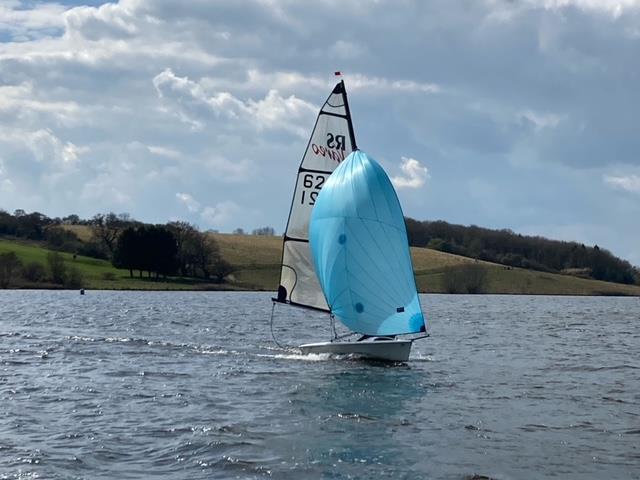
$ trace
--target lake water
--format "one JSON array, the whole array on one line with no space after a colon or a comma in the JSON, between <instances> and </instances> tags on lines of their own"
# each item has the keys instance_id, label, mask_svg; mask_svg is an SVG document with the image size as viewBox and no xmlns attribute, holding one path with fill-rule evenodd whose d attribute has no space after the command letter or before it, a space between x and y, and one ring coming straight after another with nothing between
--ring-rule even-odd
<instances>
[{"instance_id":1,"label":"lake water","mask_svg":"<svg viewBox=\"0 0 640 480\"><path fill-rule=\"evenodd\" d=\"M350 478L517 479L640 479L640 298L426 295L421 300L429 318L432 337L415 344L409 365L388 366L320 356L307 357L276 347L271 340L269 293L195 293L104 292L0 291L0 478L85 479L194 479L207 478L346 479ZM278 306L272 329L282 344L329 339L328 321L324 316Z\"/></svg>"}]
</instances>

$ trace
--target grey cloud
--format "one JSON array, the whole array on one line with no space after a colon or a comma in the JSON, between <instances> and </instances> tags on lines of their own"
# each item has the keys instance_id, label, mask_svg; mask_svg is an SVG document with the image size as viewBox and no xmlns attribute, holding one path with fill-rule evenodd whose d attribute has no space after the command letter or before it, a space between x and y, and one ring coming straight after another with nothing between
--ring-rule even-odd
<instances>
[{"instance_id":1,"label":"grey cloud","mask_svg":"<svg viewBox=\"0 0 640 480\"><path fill-rule=\"evenodd\" d=\"M427 188L402 190L401 195L409 215L515 228L519 225L559 225L570 220L586 225L609 222L597 204L635 214L630 194L602 181L605 175L625 179L639 166L640 137L637 133L639 30L640 10L636 7L616 9L617 2L582 0L505 2L391 1L364 2L329 0L310 2L125 0L95 8L18 3L14 0L0 21L0 40L21 34L23 42L0 41L0 125L4 132L18 132L25 137L44 131L40 155L23 143L0 138L0 207L44 209L43 204L65 215L77 207L73 197L83 199L84 216L102 209L129 210L134 216L160 221L179 216L203 223L202 212L189 212L175 199L176 192L187 193L208 209L206 217L223 229L269 223L282 230L297 166L318 107L332 87L334 70L345 71L358 143L394 173L401 170L401 155L422 160L433 177ZM637 226L614 224L627 237L640 236ZM532 174L545 185L545 193L533 191ZM445 201L455 191L460 202ZM543 215L551 219L545 224L534 221Z\"/></svg>"}]
</instances>

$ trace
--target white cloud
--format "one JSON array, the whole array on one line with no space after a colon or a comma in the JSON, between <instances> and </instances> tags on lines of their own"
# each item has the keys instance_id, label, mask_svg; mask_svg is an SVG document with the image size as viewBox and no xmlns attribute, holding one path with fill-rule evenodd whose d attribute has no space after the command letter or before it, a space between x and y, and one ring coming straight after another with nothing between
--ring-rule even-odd
<instances>
[{"instance_id":1,"label":"white cloud","mask_svg":"<svg viewBox=\"0 0 640 480\"><path fill-rule=\"evenodd\" d=\"M0 149L11 149L19 155L26 155L30 160L40 164L42 169L51 171L65 167L77 160L80 156L90 151L89 147L83 146L78 146L71 142L64 142L54 134L52 130L48 129L41 129L33 131L18 129L7 129L4 131L0 131Z\"/></svg>"},{"instance_id":2,"label":"white cloud","mask_svg":"<svg viewBox=\"0 0 640 480\"><path fill-rule=\"evenodd\" d=\"M233 220L237 219L242 210L236 203L230 200L219 202L213 206L203 205L190 194L186 193L176 193L176 197L178 201L186 206L189 212L198 214L198 217L205 222L208 227L219 227Z\"/></svg>"},{"instance_id":3,"label":"white cloud","mask_svg":"<svg viewBox=\"0 0 640 480\"><path fill-rule=\"evenodd\" d=\"M218 227L226 224L237 218L241 212L241 208L237 204L232 201L225 201L218 203L214 206L207 206L203 208L200 214L201 218L210 226L214 227Z\"/></svg>"},{"instance_id":4,"label":"white cloud","mask_svg":"<svg viewBox=\"0 0 640 480\"><path fill-rule=\"evenodd\" d=\"M428 83L409 80L398 80L376 77L371 77L358 74L348 76L349 88L353 90L362 90L366 91L375 90L386 90L400 92L438 93L442 91L441 87L434 83Z\"/></svg>"},{"instance_id":5,"label":"white cloud","mask_svg":"<svg viewBox=\"0 0 640 480\"><path fill-rule=\"evenodd\" d=\"M0 85L0 115L5 114L18 117L23 128L28 124L54 123L59 125L70 126L78 122L81 108L75 101L57 101L44 98L34 88L33 81L25 81L17 85Z\"/></svg>"},{"instance_id":6,"label":"white cloud","mask_svg":"<svg viewBox=\"0 0 640 480\"><path fill-rule=\"evenodd\" d=\"M65 13L64 18L68 33L74 36L81 35L88 39L93 40L104 38L119 38L132 36L140 32L138 25L146 23L144 17L136 17L133 8L129 8L128 4L133 3L124 1L119 3L106 3L96 8L93 7L81 6L71 9Z\"/></svg>"},{"instance_id":7,"label":"white cloud","mask_svg":"<svg viewBox=\"0 0 640 480\"><path fill-rule=\"evenodd\" d=\"M412 158L401 157L402 163L400 167L402 171L402 175L398 176L394 176L391 180L394 186L399 189L406 188L410 188L414 189L422 187L430 177L428 173L428 169L417 160Z\"/></svg>"},{"instance_id":8,"label":"white cloud","mask_svg":"<svg viewBox=\"0 0 640 480\"><path fill-rule=\"evenodd\" d=\"M37 4L29 8L24 8L23 2L16 0L4 0L0 7L0 33L4 30L9 32L17 41L25 41L50 34L59 33L59 29L64 28L64 21L63 14L66 9L62 5L55 3L48 4L48 3Z\"/></svg>"},{"instance_id":9,"label":"white cloud","mask_svg":"<svg viewBox=\"0 0 640 480\"><path fill-rule=\"evenodd\" d=\"M168 112L173 114L183 121L190 124L197 130L203 129L207 122L216 119L223 119L243 129L252 125L259 130L268 129L285 130L301 136L308 135L308 127L300 128L300 122L309 123L317 112L317 107L294 96L283 97L275 90L269 90L264 98L256 101L252 99L241 100L229 92L207 92L201 84L188 78L175 75L171 69L166 69L154 77L153 83Z\"/></svg>"},{"instance_id":10,"label":"white cloud","mask_svg":"<svg viewBox=\"0 0 640 480\"><path fill-rule=\"evenodd\" d=\"M182 203L186 206L189 212L196 212L200 210L200 203L192 197L194 196L187 193L176 193L176 198Z\"/></svg>"},{"instance_id":11,"label":"white cloud","mask_svg":"<svg viewBox=\"0 0 640 480\"><path fill-rule=\"evenodd\" d=\"M90 152L90 147L86 146L77 146L71 142L67 142L63 150L62 155L64 162L72 162L77 160L80 155L85 155Z\"/></svg>"},{"instance_id":12,"label":"white cloud","mask_svg":"<svg viewBox=\"0 0 640 480\"><path fill-rule=\"evenodd\" d=\"M619 16L627 10L636 9L640 9L640 1L636 0L529 0L535 5L542 5L548 9L560 9L574 6L586 10L593 10L602 11L610 14L615 17Z\"/></svg>"},{"instance_id":13,"label":"white cloud","mask_svg":"<svg viewBox=\"0 0 640 480\"><path fill-rule=\"evenodd\" d=\"M181 156L180 152L174 149L166 147L155 145L146 146L150 152L156 155L162 156L175 159L180 158Z\"/></svg>"},{"instance_id":14,"label":"white cloud","mask_svg":"<svg viewBox=\"0 0 640 480\"><path fill-rule=\"evenodd\" d=\"M604 182L608 185L616 189L620 189L626 191L636 193L640 193L640 176L638 175L632 174L627 176L612 176L608 175L604 176Z\"/></svg>"}]
</instances>

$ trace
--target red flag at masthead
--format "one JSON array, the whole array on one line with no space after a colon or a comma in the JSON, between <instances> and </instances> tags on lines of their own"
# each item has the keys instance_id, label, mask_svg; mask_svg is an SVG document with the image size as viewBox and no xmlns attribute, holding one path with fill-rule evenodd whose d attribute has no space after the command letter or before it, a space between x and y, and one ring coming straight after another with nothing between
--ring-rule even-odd
<instances>
[{"instance_id":1,"label":"red flag at masthead","mask_svg":"<svg viewBox=\"0 0 640 480\"><path fill-rule=\"evenodd\" d=\"M336 76L340 76L343 74L339 71L335 71L334 74Z\"/></svg>"}]
</instances>

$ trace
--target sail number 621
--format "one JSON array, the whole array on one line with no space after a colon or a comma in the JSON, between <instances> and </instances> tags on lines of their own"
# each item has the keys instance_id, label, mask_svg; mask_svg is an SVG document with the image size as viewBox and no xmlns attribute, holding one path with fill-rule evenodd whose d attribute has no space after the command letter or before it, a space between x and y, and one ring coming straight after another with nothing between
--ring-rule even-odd
<instances>
[{"instance_id":1,"label":"sail number 621","mask_svg":"<svg viewBox=\"0 0 640 480\"><path fill-rule=\"evenodd\" d=\"M314 205L320 190L325 182L326 178L324 175L316 175L308 173L303 176L303 187L301 199L301 204Z\"/></svg>"}]
</instances>

